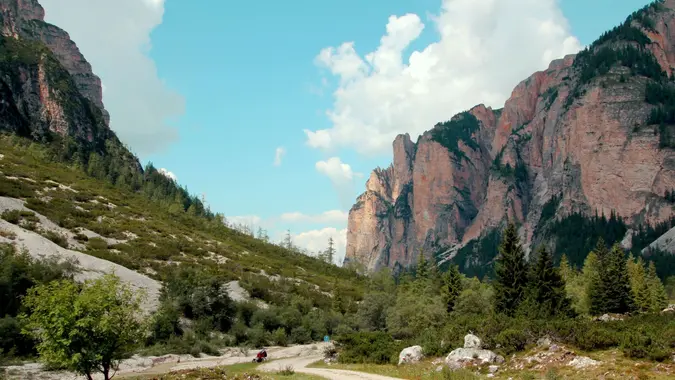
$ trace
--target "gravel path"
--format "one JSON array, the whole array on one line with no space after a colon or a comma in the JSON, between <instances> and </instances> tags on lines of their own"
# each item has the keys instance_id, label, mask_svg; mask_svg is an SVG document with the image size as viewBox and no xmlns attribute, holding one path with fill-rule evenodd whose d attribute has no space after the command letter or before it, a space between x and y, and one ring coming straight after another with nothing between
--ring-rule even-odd
<instances>
[{"instance_id":1,"label":"gravel path","mask_svg":"<svg viewBox=\"0 0 675 380\"><path fill-rule=\"evenodd\" d=\"M399 378L396 378L354 371L323 368L307 368L309 365L322 359L322 356L316 355L317 356L299 357L278 360L262 365L257 368L261 371L270 372L276 372L284 369L290 366L296 372L314 375L329 379L344 380L360 380L364 379L371 380L395 380Z\"/></svg>"}]
</instances>

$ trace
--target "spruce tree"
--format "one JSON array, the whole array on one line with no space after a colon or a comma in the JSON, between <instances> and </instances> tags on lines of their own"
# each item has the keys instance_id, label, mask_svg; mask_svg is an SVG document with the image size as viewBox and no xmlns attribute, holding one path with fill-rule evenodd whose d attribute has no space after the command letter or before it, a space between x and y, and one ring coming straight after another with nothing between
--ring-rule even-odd
<instances>
[{"instance_id":1,"label":"spruce tree","mask_svg":"<svg viewBox=\"0 0 675 380\"><path fill-rule=\"evenodd\" d=\"M596 261L593 265L593 268L589 268L587 288L587 295L589 303L589 313L592 315L599 315L604 313L606 308L605 303L605 289L604 291L605 270L604 266L606 265L609 252L603 238L601 236L597 242L596 246L592 252Z\"/></svg>"},{"instance_id":2,"label":"spruce tree","mask_svg":"<svg viewBox=\"0 0 675 380\"><path fill-rule=\"evenodd\" d=\"M626 259L622 248L615 244L609 252L599 255L601 264L599 293L596 296L596 308L591 310L597 314L612 313L622 314L631 311L634 307L634 303L631 291L630 283L626 266Z\"/></svg>"},{"instance_id":3,"label":"spruce tree","mask_svg":"<svg viewBox=\"0 0 675 380\"><path fill-rule=\"evenodd\" d=\"M515 225L511 221L504 232L503 238L499 248L499 255L496 262L495 271L496 276L495 289L495 307L498 312L509 315L513 315L524 298L528 280L527 265L525 258L524 252L520 244Z\"/></svg>"},{"instance_id":4,"label":"spruce tree","mask_svg":"<svg viewBox=\"0 0 675 380\"><path fill-rule=\"evenodd\" d=\"M571 300L568 297L565 288L565 283L558 268L554 267L551 255L545 247L541 246L538 251L538 255L536 263L531 267L529 284L528 289L528 306L536 308L531 314L544 317L561 316L572 316Z\"/></svg>"},{"instance_id":5,"label":"spruce tree","mask_svg":"<svg viewBox=\"0 0 675 380\"><path fill-rule=\"evenodd\" d=\"M443 284L442 293L444 301L447 307L447 311L448 313L453 311L457 299L462 290L462 278L461 274L457 265L452 264L449 269L443 276Z\"/></svg>"},{"instance_id":6,"label":"spruce tree","mask_svg":"<svg viewBox=\"0 0 675 380\"><path fill-rule=\"evenodd\" d=\"M326 253L327 262L331 264L333 264L334 259L336 251L334 245L334 241L332 237L330 237L328 243L328 247Z\"/></svg>"},{"instance_id":7,"label":"spruce tree","mask_svg":"<svg viewBox=\"0 0 675 380\"><path fill-rule=\"evenodd\" d=\"M424 252L420 249L416 271L416 279L428 279L430 275L430 265L428 261L425 256Z\"/></svg>"}]
</instances>

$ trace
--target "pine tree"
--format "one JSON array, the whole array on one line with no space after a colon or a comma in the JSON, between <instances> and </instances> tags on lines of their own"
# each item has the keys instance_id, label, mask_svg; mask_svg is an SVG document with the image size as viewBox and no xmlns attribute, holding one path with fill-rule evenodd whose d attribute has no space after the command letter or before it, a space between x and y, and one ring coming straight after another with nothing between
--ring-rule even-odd
<instances>
[{"instance_id":1,"label":"pine tree","mask_svg":"<svg viewBox=\"0 0 675 380\"><path fill-rule=\"evenodd\" d=\"M565 283L560 273L558 268L554 267L552 257L545 247L541 246L538 251L537 261L531 269L528 290L528 306L536 308L536 311L532 309L533 314L544 317L561 316L572 316L571 301L568 297L565 288Z\"/></svg>"},{"instance_id":2,"label":"pine tree","mask_svg":"<svg viewBox=\"0 0 675 380\"><path fill-rule=\"evenodd\" d=\"M511 221L504 232L502 241L499 248L499 255L497 259L495 270L496 277L495 288L495 307L497 311L509 315L513 315L524 298L528 280L527 265L525 258L524 252L520 244L515 225Z\"/></svg>"},{"instance_id":3,"label":"pine tree","mask_svg":"<svg viewBox=\"0 0 675 380\"><path fill-rule=\"evenodd\" d=\"M447 306L447 311L448 313L453 311L456 301L460 294L462 290L462 278L458 265L452 264L448 271L443 274L443 281L442 294L444 302Z\"/></svg>"},{"instance_id":4,"label":"pine tree","mask_svg":"<svg viewBox=\"0 0 675 380\"><path fill-rule=\"evenodd\" d=\"M668 297L663 284L657 275L655 265L653 261L650 261L645 280L646 286L647 287L650 301L648 310L652 312L659 312L668 306Z\"/></svg>"}]
</instances>

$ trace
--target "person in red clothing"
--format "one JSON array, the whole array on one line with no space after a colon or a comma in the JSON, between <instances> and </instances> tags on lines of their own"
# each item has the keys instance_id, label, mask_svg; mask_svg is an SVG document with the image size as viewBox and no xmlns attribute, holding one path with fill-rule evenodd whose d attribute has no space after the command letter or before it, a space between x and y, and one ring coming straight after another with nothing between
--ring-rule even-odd
<instances>
[{"instance_id":1,"label":"person in red clothing","mask_svg":"<svg viewBox=\"0 0 675 380\"><path fill-rule=\"evenodd\" d=\"M261 362L267 359L267 353L264 347L262 350L258 352L255 359L253 360L256 362Z\"/></svg>"}]
</instances>

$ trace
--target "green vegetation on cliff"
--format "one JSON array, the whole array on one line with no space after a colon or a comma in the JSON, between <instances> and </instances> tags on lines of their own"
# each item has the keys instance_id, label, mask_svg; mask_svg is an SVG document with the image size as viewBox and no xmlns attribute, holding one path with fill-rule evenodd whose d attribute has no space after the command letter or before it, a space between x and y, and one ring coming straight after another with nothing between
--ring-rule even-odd
<instances>
[{"instance_id":1,"label":"green vegetation on cliff","mask_svg":"<svg viewBox=\"0 0 675 380\"><path fill-rule=\"evenodd\" d=\"M467 156L459 147L460 142L470 149L475 151L480 148L474 136L479 130L479 121L474 115L467 111L454 117L452 120L437 124L432 131L432 139L446 148L455 157L457 165L460 165L463 159L468 160Z\"/></svg>"}]
</instances>

